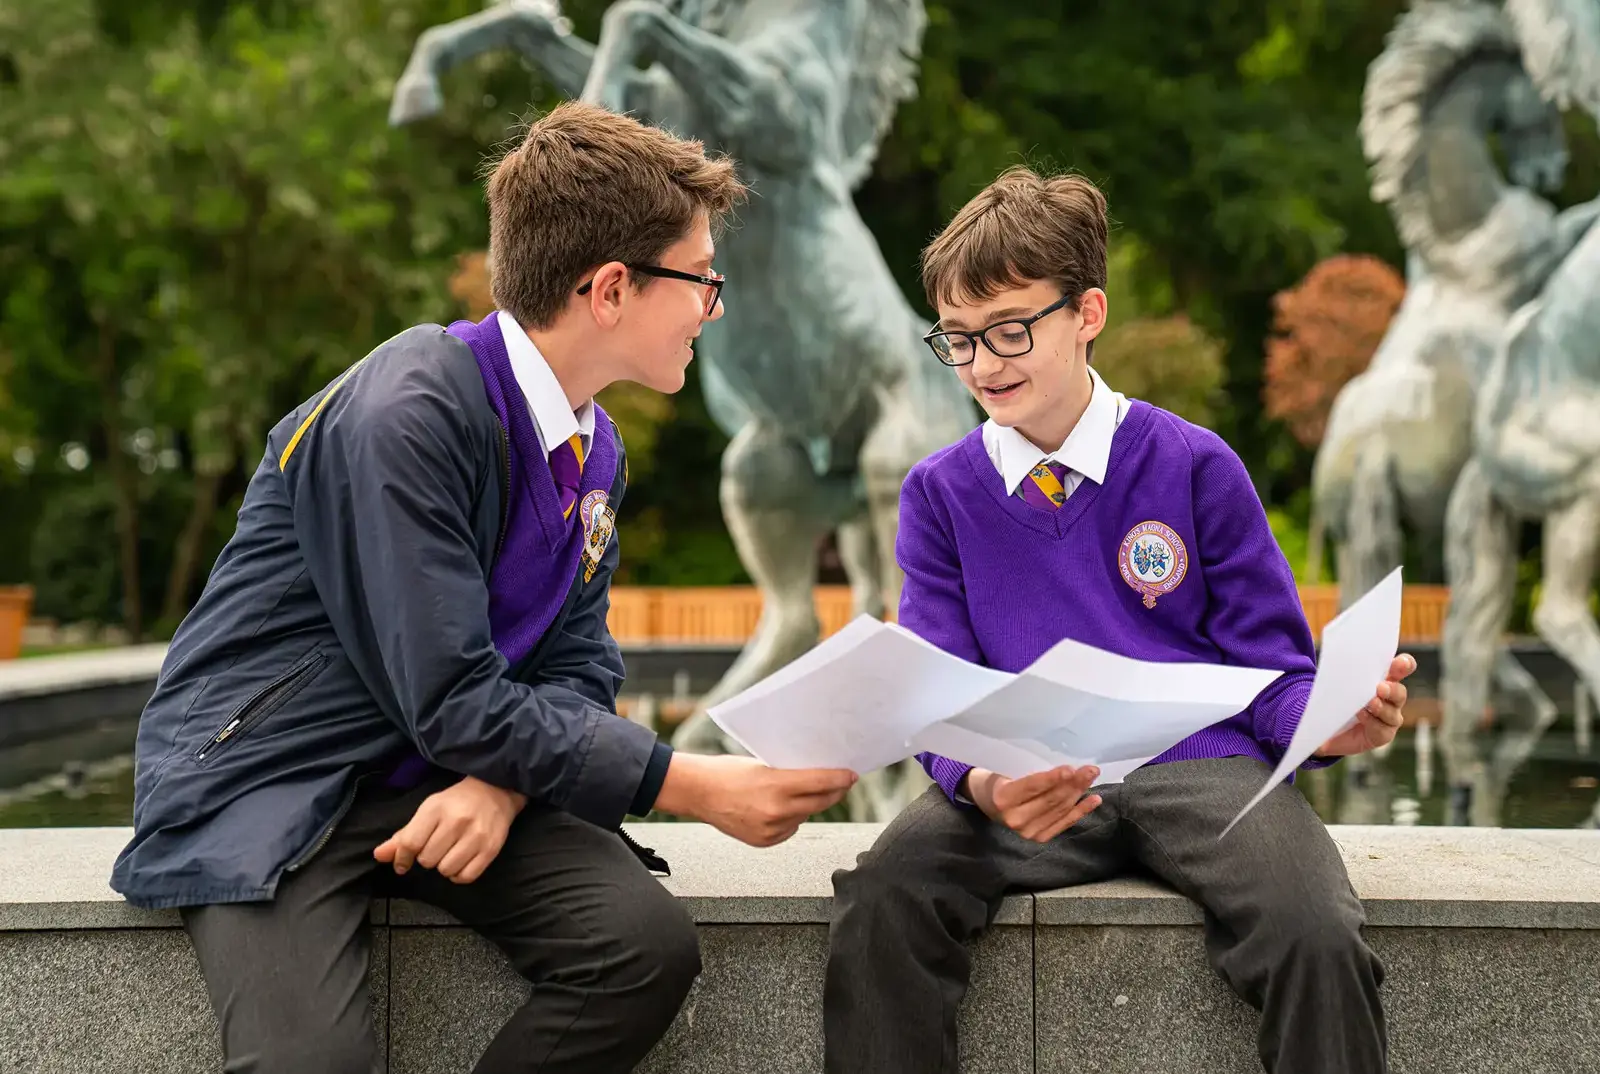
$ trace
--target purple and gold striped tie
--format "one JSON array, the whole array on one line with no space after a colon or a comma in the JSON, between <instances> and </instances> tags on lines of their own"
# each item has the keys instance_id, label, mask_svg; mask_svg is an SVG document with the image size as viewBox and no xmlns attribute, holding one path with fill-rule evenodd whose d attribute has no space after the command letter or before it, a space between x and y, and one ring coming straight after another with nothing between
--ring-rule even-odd
<instances>
[{"instance_id":1,"label":"purple and gold striped tie","mask_svg":"<svg viewBox=\"0 0 1600 1074\"><path fill-rule=\"evenodd\" d=\"M1065 501L1066 497L1063 479L1066 471L1065 465L1059 462L1042 462L1031 469L1027 477L1021 482L1019 487L1024 500L1031 505L1042 510L1056 511Z\"/></svg>"},{"instance_id":2,"label":"purple and gold striped tie","mask_svg":"<svg viewBox=\"0 0 1600 1074\"><path fill-rule=\"evenodd\" d=\"M584 459L581 434L575 433L549 453L549 463L552 477L557 488L564 518L569 518L576 503L581 481Z\"/></svg>"}]
</instances>

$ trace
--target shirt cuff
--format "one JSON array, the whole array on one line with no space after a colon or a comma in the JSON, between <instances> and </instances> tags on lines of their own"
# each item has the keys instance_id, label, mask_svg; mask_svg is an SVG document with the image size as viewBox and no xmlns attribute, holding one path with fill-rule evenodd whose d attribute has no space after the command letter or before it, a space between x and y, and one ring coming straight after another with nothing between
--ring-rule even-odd
<instances>
[{"instance_id":1,"label":"shirt cuff","mask_svg":"<svg viewBox=\"0 0 1600 1074\"><path fill-rule=\"evenodd\" d=\"M644 817L649 814L664 782L673 751L672 745L664 741L658 741L654 746L638 788L628 810L629 815Z\"/></svg>"}]
</instances>

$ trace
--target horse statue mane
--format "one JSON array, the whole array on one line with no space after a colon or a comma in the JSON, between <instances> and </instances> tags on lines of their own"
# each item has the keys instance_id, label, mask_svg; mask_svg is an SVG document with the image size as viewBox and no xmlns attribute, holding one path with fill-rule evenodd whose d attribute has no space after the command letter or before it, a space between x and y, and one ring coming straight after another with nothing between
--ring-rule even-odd
<instances>
[{"instance_id":1,"label":"horse statue mane","mask_svg":"<svg viewBox=\"0 0 1600 1074\"><path fill-rule=\"evenodd\" d=\"M900 103L915 96L921 42L927 18L922 0L872 0L868 5L869 14L862 25L841 122L841 138L844 155L843 166L848 187L854 190L867 177Z\"/></svg>"},{"instance_id":2,"label":"horse statue mane","mask_svg":"<svg viewBox=\"0 0 1600 1074\"><path fill-rule=\"evenodd\" d=\"M1523 63L1535 83L1546 96L1562 109L1576 105L1600 119L1600 4L1590 0L1505 0L1505 11L1521 44Z\"/></svg>"},{"instance_id":3,"label":"horse statue mane","mask_svg":"<svg viewBox=\"0 0 1600 1074\"><path fill-rule=\"evenodd\" d=\"M1365 156L1371 164L1371 197L1392 208L1403 243L1430 261L1439 239L1423 185L1428 137L1442 88L1474 69L1497 66L1520 67L1522 52L1516 29L1503 10L1479 0L1421 0L1401 16L1386 39L1386 47L1369 67L1358 130ZM1512 154L1510 179L1520 187L1538 187L1563 172L1567 163L1564 142L1554 140L1546 153Z\"/></svg>"}]
</instances>

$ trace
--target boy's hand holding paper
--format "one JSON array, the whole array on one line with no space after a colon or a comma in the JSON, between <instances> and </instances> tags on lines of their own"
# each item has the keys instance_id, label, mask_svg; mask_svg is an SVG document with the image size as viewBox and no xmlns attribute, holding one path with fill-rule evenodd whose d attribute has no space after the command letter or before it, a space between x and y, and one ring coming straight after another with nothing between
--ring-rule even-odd
<instances>
[{"instance_id":1,"label":"boy's hand holding paper","mask_svg":"<svg viewBox=\"0 0 1600 1074\"><path fill-rule=\"evenodd\" d=\"M1326 758L1347 756L1381 748L1392 742L1403 722L1403 708L1409 695L1402 681L1417 669L1416 659L1408 654L1399 654L1392 659L1386 680L1378 685L1375 695L1357 715L1356 722L1326 741L1316 752L1315 756Z\"/></svg>"},{"instance_id":2,"label":"boy's hand holding paper","mask_svg":"<svg viewBox=\"0 0 1600 1074\"><path fill-rule=\"evenodd\" d=\"M1384 683L1399 691L1398 703L1404 702L1404 688L1396 682L1386 682L1385 676L1396 662L1402 595L1402 569L1397 569L1323 628L1317 671L1305 709L1282 759L1266 783L1220 834L1226 835L1250 809L1325 744L1335 748L1358 745L1374 733L1370 726L1375 719L1387 728L1390 717L1399 725L1396 698L1383 699L1377 710L1367 710L1377 684ZM1414 661L1407 657L1404 667L1414 667ZM1388 729L1388 739L1393 740L1393 728Z\"/></svg>"}]
</instances>

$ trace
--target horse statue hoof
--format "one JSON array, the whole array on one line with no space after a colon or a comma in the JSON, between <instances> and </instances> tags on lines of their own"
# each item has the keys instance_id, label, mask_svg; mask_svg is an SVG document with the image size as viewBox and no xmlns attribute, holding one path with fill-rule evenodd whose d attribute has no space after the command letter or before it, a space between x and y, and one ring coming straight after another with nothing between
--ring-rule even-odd
<instances>
[{"instance_id":1,"label":"horse statue hoof","mask_svg":"<svg viewBox=\"0 0 1600 1074\"><path fill-rule=\"evenodd\" d=\"M426 76L404 76L397 85L392 100L389 118L390 125L396 127L438 114L443 108L442 92L436 79Z\"/></svg>"}]
</instances>

